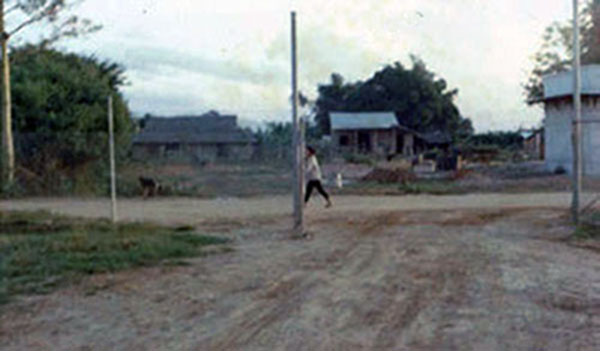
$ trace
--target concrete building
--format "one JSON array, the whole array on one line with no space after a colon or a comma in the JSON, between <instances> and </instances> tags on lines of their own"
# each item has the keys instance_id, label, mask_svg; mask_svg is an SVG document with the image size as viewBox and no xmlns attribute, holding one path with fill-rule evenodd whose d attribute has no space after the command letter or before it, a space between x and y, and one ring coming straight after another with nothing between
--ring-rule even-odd
<instances>
[{"instance_id":1,"label":"concrete building","mask_svg":"<svg viewBox=\"0 0 600 351\"><path fill-rule=\"evenodd\" d=\"M221 115L215 112L210 112L201 116L183 117L153 117L145 118L142 122L142 130L134 136L132 149L133 155L136 159L160 159L185 160L200 162L212 162L222 160L247 160L252 157L254 149L254 141L251 134L237 126L237 117L232 115Z\"/></svg>"},{"instance_id":2,"label":"concrete building","mask_svg":"<svg viewBox=\"0 0 600 351\"><path fill-rule=\"evenodd\" d=\"M547 169L551 171L555 171L562 168L571 174L573 163L572 134L572 124L574 113L572 96L574 87L572 71L547 76L543 78L544 94L543 100L545 113L544 128L545 149L544 153ZM582 67L582 122L583 173L589 176L600 176L600 65L588 65Z\"/></svg>"}]
</instances>

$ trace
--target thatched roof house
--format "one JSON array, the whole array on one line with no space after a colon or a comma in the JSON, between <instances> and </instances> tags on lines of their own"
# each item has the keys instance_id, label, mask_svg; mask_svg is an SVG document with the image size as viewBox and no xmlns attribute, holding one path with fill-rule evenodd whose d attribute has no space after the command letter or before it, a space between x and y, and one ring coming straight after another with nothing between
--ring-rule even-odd
<instances>
[{"instance_id":1,"label":"thatched roof house","mask_svg":"<svg viewBox=\"0 0 600 351\"><path fill-rule=\"evenodd\" d=\"M194 160L213 161L220 159L247 159L251 157L254 138L250 132L241 128L237 125L237 117L233 115L221 115L215 112L211 112L200 116L158 117L147 117L140 122L141 130L133 139L134 155L138 158L163 157L186 157L191 156Z\"/></svg>"}]
</instances>

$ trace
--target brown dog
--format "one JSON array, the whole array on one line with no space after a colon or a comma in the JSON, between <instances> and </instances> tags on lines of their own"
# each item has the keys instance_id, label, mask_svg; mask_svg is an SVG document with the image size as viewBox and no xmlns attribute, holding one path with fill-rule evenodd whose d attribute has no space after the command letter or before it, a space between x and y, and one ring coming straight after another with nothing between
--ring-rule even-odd
<instances>
[{"instance_id":1,"label":"brown dog","mask_svg":"<svg viewBox=\"0 0 600 351\"><path fill-rule=\"evenodd\" d=\"M157 181L152 178L149 178L140 176L138 179L139 179L140 185L142 189L144 199L157 195L160 190L161 190L161 186Z\"/></svg>"}]
</instances>

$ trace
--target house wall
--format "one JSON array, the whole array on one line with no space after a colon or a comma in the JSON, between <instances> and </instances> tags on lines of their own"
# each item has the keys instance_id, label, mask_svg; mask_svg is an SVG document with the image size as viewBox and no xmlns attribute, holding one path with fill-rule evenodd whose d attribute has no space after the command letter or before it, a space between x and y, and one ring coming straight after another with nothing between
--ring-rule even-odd
<instances>
[{"instance_id":1,"label":"house wall","mask_svg":"<svg viewBox=\"0 0 600 351\"><path fill-rule=\"evenodd\" d=\"M567 172L572 173L573 154L572 153L571 124L573 112L573 105L568 101L562 101L560 102L550 102L545 105L545 129L544 153L547 169L553 171L560 167L564 168ZM582 102L582 118L584 122L582 126L583 169L584 175L600 176L600 153L596 150L600 150L600 105L597 99L584 99Z\"/></svg>"},{"instance_id":2,"label":"house wall","mask_svg":"<svg viewBox=\"0 0 600 351\"><path fill-rule=\"evenodd\" d=\"M358 142L356 133L354 131L343 130L339 131L332 131L332 142L335 149L340 152L355 152L357 147ZM343 137L346 141L346 145L342 145L342 141Z\"/></svg>"},{"instance_id":3,"label":"house wall","mask_svg":"<svg viewBox=\"0 0 600 351\"><path fill-rule=\"evenodd\" d=\"M403 143L402 154L406 156L412 156L415 154L414 135L409 133L405 133L402 137L403 137Z\"/></svg>"},{"instance_id":4,"label":"house wall","mask_svg":"<svg viewBox=\"0 0 600 351\"><path fill-rule=\"evenodd\" d=\"M355 153L361 151L359 148L359 133L368 133L370 138L371 148L370 153L378 155L387 155L396 152L396 129L390 129L388 130L340 130L332 132L332 139L335 149L339 152L351 152ZM341 138L347 138L347 145L341 145Z\"/></svg>"},{"instance_id":5,"label":"house wall","mask_svg":"<svg viewBox=\"0 0 600 351\"><path fill-rule=\"evenodd\" d=\"M221 160L237 161L248 160L253 156L254 148L252 144L238 144L224 143L222 144L185 144L181 145L176 149L169 149L166 145L154 144L135 144L132 148L132 154L135 159L144 160L155 158L163 159L165 158L169 159L188 160L194 162L200 162L204 161L211 162L217 162Z\"/></svg>"},{"instance_id":6,"label":"house wall","mask_svg":"<svg viewBox=\"0 0 600 351\"><path fill-rule=\"evenodd\" d=\"M368 131L346 130L332 132L332 139L335 149L339 152L351 152L356 153L360 151L359 147L358 132L369 132L371 143L371 148L370 153L383 156L394 154L401 154L407 156L414 156L417 152L415 138L413 134L394 129L387 130L372 130ZM348 142L346 146L340 144L341 138L347 138Z\"/></svg>"},{"instance_id":7,"label":"house wall","mask_svg":"<svg viewBox=\"0 0 600 351\"><path fill-rule=\"evenodd\" d=\"M395 134L393 130L379 130L377 131L372 131L372 133L376 138L373 144L373 152L378 155L387 155L391 154L395 152L395 146L396 142L395 138Z\"/></svg>"},{"instance_id":8,"label":"house wall","mask_svg":"<svg viewBox=\"0 0 600 351\"><path fill-rule=\"evenodd\" d=\"M192 155L196 161L200 161L217 162L221 160L238 161L248 160L252 157L254 150L253 146L250 144L243 144L222 143L218 144L200 144L188 145L186 152Z\"/></svg>"},{"instance_id":9,"label":"house wall","mask_svg":"<svg viewBox=\"0 0 600 351\"><path fill-rule=\"evenodd\" d=\"M164 146L159 145L155 144L134 144L132 147L132 158L139 160L144 160L161 157L164 151Z\"/></svg>"}]
</instances>

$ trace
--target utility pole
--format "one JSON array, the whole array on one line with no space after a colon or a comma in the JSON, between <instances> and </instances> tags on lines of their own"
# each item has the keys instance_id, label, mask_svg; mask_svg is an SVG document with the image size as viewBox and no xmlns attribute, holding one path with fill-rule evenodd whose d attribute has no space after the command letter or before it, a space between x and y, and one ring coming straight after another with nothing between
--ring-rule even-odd
<instances>
[{"instance_id":1,"label":"utility pole","mask_svg":"<svg viewBox=\"0 0 600 351\"><path fill-rule=\"evenodd\" d=\"M108 117L109 139L110 168L111 182L111 216L113 224L116 224L118 221L117 202L116 185L116 173L115 158L114 135L114 122L113 103L112 94L108 98Z\"/></svg>"},{"instance_id":2,"label":"utility pole","mask_svg":"<svg viewBox=\"0 0 600 351\"><path fill-rule=\"evenodd\" d=\"M573 169L572 173L573 179L573 190L571 211L573 220L576 225L579 224L580 216L580 199L582 187L583 160L582 156L581 125L582 114L581 107L581 68L580 45L579 12L578 0L573 0L573 80L574 84L573 99L573 103L574 111L572 125L573 157Z\"/></svg>"},{"instance_id":3,"label":"utility pole","mask_svg":"<svg viewBox=\"0 0 600 351\"><path fill-rule=\"evenodd\" d=\"M2 119L2 154L0 157L2 161L1 169L2 181L9 184L13 183L15 168L15 160L12 130L11 102L10 79L10 66L8 54L8 44L9 36L6 32L4 18L4 0L0 0L0 43L2 47L1 60L2 58L1 77L1 89L2 109L1 113Z\"/></svg>"},{"instance_id":4,"label":"utility pole","mask_svg":"<svg viewBox=\"0 0 600 351\"><path fill-rule=\"evenodd\" d=\"M300 234L304 234L303 201L304 166L303 137L303 127L298 117L298 103L297 74L297 61L296 38L296 14L294 10L291 13L291 50L292 72L291 76L292 84L292 108L293 130L294 166L294 182L293 186L294 194L293 200L294 218L294 229Z\"/></svg>"}]
</instances>

